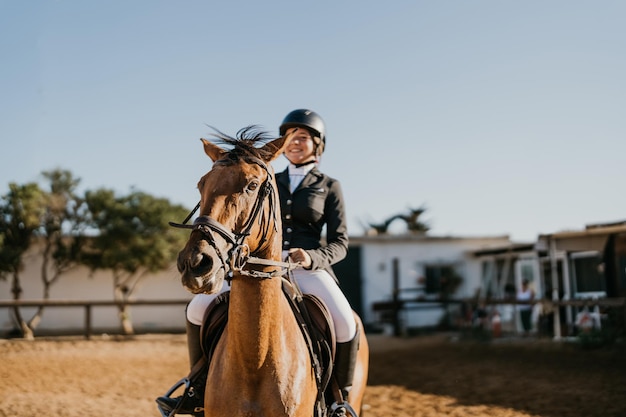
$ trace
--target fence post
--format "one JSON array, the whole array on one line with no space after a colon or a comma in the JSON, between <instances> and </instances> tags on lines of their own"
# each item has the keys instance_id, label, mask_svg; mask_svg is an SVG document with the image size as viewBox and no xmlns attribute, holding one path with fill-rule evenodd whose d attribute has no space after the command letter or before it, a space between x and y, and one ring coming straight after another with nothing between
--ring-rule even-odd
<instances>
[{"instance_id":1,"label":"fence post","mask_svg":"<svg viewBox=\"0 0 626 417\"><path fill-rule=\"evenodd\" d=\"M392 290L393 308L392 323L393 321L394 336L398 337L401 336L401 326L399 314L400 313L399 294L399 258L393 258L392 263L392 268L393 286Z\"/></svg>"},{"instance_id":2,"label":"fence post","mask_svg":"<svg viewBox=\"0 0 626 417\"><path fill-rule=\"evenodd\" d=\"M85 304L85 338L87 339L91 339L91 335L92 331L91 326L91 316L92 306L89 304Z\"/></svg>"}]
</instances>

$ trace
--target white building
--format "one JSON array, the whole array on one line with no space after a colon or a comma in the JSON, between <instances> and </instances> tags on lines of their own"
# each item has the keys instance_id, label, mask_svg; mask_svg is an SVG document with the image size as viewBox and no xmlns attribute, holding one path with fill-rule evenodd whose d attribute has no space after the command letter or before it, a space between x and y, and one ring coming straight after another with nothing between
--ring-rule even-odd
<instances>
[{"instance_id":1,"label":"white building","mask_svg":"<svg viewBox=\"0 0 626 417\"><path fill-rule=\"evenodd\" d=\"M399 290L397 296L400 301L419 298L424 300L440 298L442 283L453 275L460 279L460 284L451 297L458 298L467 298L475 295L481 286L481 262L471 255L473 251L503 246L511 243L508 236L480 237L456 237L448 236L440 237L421 234L404 234L351 237L348 257L334 268L343 288L356 311L360 313L364 324L375 324L380 318L373 308L376 303L392 301L394 297L394 287ZM402 319L404 327L420 327L436 325L445 313L439 303L426 304L420 303L413 309L404 311Z\"/></svg>"}]
</instances>

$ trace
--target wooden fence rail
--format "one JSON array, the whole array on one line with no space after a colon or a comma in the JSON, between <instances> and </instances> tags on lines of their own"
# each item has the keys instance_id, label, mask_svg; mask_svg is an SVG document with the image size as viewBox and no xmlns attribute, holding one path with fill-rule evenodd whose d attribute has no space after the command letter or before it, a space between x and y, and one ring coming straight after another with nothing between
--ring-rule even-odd
<instances>
[{"instance_id":1,"label":"wooden fence rail","mask_svg":"<svg viewBox=\"0 0 626 417\"><path fill-rule=\"evenodd\" d=\"M481 304L486 306L501 305L528 305L541 304L548 305L554 308L569 306L580 307L602 307L622 309L623 320L626 324L626 298L622 297L611 298L583 299L562 300L556 301L543 299L532 301L520 301L513 299L478 299L474 298L460 299L450 299L402 298L398 297L400 292L407 292L402 290L394 293L395 295L392 300L373 303L372 308L373 311L387 315L387 319L393 326L395 336L402 335L400 319L400 313L404 310L416 310L437 307L444 308L449 305L458 304L476 305Z\"/></svg>"},{"instance_id":2,"label":"wooden fence rail","mask_svg":"<svg viewBox=\"0 0 626 417\"><path fill-rule=\"evenodd\" d=\"M86 339L90 339L92 335L92 307L110 307L114 306L120 308L124 306L154 306L177 305L185 305L189 303L189 299L164 299L160 300L156 299L154 300L134 300L125 302L106 300L0 300L0 308L31 307L81 307L85 309L85 324L84 335Z\"/></svg>"},{"instance_id":3,"label":"wooden fence rail","mask_svg":"<svg viewBox=\"0 0 626 417\"><path fill-rule=\"evenodd\" d=\"M460 299L439 299L415 298L411 299L407 298L373 303L372 307L374 311L387 311L397 309L410 309L415 308L420 309L419 304L460 304L464 303L471 304L500 305L525 305L541 303L548 303L554 306L565 306L590 307L594 306L607 307L626 307L626 298L579 299L554 301L550 300L520 301L513 299L478 299L474 298Z\"/></svg>"}]
</instances>

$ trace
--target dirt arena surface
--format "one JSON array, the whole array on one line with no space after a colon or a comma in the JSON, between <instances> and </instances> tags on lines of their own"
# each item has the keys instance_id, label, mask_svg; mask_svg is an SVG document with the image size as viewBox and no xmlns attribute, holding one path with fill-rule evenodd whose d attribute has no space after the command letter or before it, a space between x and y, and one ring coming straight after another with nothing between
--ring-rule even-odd
<instances>
[{"instance_id":1,"label":"dirt arena surface","mask_svg":"<svg viewBox=\"0 0 626 417\"><path fill-rule=\"evenodd\" d=\"M586 350L549 341L512 340L487 343L456 341L448 336L427 336L399 339L377 335L369 337L371 346L370 375L362 417L476 416L514 417L531 416L554 417L581 416L626 416L626 351L621 347ZM153 400L187 371L186 345L184 335L146 335L127 340L99 336L90 341L74 338L40 339L33 342L18 340L0 340L0 417L29 417L40 415L73 417L110 416L138 417L159 416Z\"/></svg>"}]
</instances>

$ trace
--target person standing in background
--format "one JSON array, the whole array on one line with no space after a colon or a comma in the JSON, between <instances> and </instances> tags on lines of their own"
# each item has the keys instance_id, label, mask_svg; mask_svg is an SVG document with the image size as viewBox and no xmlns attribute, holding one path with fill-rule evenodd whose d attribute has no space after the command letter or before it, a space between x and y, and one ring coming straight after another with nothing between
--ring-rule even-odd
<instances>
[{"instance_id":1,"label":"person standing in background","mask_svg":"<svg viewBox=\"0 0 626 417\"><path fill-rule=\"evenodd\" d=\"M532 315L532 301L534 301L535 295L533 290L529 287L529 283L528 279L524 279L522 283L522 287L518 292L516 297L517 301L526 302L529 304L519 304L518 307L520 314L520 318L524 332L524 335L527 335L530 331L532 327L531 319Z\"/></svg>"}]
</instances>

